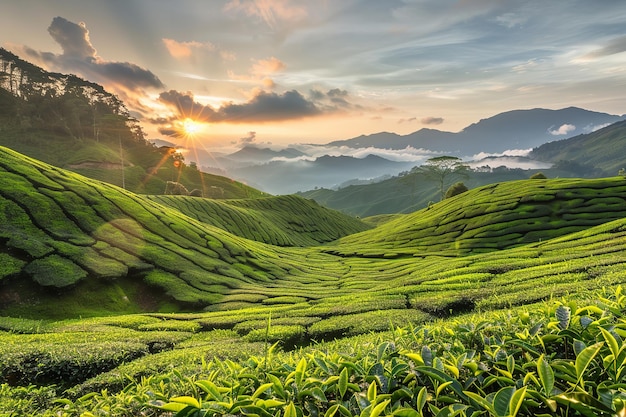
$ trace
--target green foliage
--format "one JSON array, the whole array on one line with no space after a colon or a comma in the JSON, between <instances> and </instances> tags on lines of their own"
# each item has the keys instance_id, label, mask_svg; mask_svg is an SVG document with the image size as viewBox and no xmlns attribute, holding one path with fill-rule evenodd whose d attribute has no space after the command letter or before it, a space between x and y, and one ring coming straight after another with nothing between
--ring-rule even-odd
<instances>
[{"instance_id":1,"label":"green foliage","mask_svg":"<svg viewBox=\"0 0 626 417\"><path fill-rule=\"evenodd\" d=\"M539 172L532 174L530 177L530 179L547 179L546 175L541 172Z\"/></svg>"},{"instance_id":2,"label":"green foliage","mask_svg":"<svg viewBox=\"0 0 626 417\"><path fill-rule=\"evenodd\" d=\"M429 178L437 182L441 201L445 198L445 192L449 180L455 178L468 176L469 168L468 166L463 164L460 158L449 156L441 156L428 159L425 164L417 168Z\"/></svg>"},{"instance_id":3,"label":"green foliage","mask_svg":"<svg viewBox=\"0 0 626 417\"><path fill-rule=\"evenodd\" d=\"M73 398L59 398L59 394L49 389L41 390L32 386L22 389L31 393L29 400L17 389L2 384L0 396L12 396L14 410L33 410L35 399L44 405L40 410L51 414L62 406L68 410L96 415L106 409L115 409L121 415L153 413L179 416L213 414L298 415L400 415L422 416L433 415L548 416L581 415L609 416L621 413L626 406L621 380L624 376L626 351L622 339L626 334L623 322L626 299L619 286L615 291L600 293L593 303L563 299L525 308L464 317L437 323L396 327L386 333L365 335L351 340L335 341L288 354L277 352L263 358L252 353L238 360L217 359L177 363L177 369L163 369L139 380L131 376L125 388L114 393L92 391ZM155 363L176 361L183 357L175 351L155 355ZM212 335L225 342L234 336L224 333ZM198 350L186 350L186 356L200 354Z\"/></svg>"},{"instance_id":4,"label":"green foliage","mask_svg":"<svg viewBox=\"0 0 626 417\"><path fill-rule=\"evenodd\" d=\"M170 196L148 196L151 200L176 209L188 216L207 224L215 226L241 237L279 246L310 246L329 242L350 234L366 230L368 226L356 219L322 207L312 201L291 195L286 196L270 197L259 199L233 200L224 200L196 199L188 197Z\"/></svg>"},{"instance_id":5,"label":"green foliage","mask_svg":"<svg viewBox=\"0 0 626 417\"><path fill-rule=\"evenodd\" d=\"M24 414L85 413L123 415L193 413L276 415L451 415L612 415L624 408L623 376L626 299L621 291L626 241L623 179L526 181L480 187L419 212L383 222L377 227L325 245L334 233L344 235L361 223L326 211L296 196L206 204L203 200L184 197L145 198L2 150L0 170L4 186L0 192L0 260L5 260L0 291L4 316L0 323L0 383L18 384L41 400L36 404L15 387L2 385L0 400ZM49 322L42 319L141 311L153 313ZM586 305L579 299L605 287L613 288ZM30 384L54 384L60 391L36 388ZM325 220L339 231L321 225Z\"/></svg>"},{"instance_id":6,"label":"green foliage","mask_svg":"<svg viewBox=\"0 0 626 417\"><path fill-rule=\"evenodd\" d=\"M430 252L461 254L474 251L481 252L507 248L523 244L534 243L578 231L613 220L623 218L626 214L625 207L617 196L626 191L626 187L620 178L604 178L592 180L570 179L553 179L539 182L530 180L493 184L473 189L456 198L445 200L428 208L388 222L372 230L342 238L329 253L351 255L356 254L373 256L378 253L399 253L403 255L417 255Z\"/></svg>"},{"instance_id":7,"label":"green foliage","mask_svg":"<svg viewBox=\"0 0 626 417\"><path fill-rule=\"evenodd\" d=\"M444 199L450 198L468 191L468 189L463 182L458 182L453 184L447 189L447 190L445 194Z\"/></svg>"},{"instance_id":8,"label":"green foliage","mask_svg":"<svg viewBox=\"0 0 626 417\"><path fill-rule=\"evenodd\" d=\"M37 259L31 262L24 268L24 272L32 276L33 280L40 285L45 286L57 287L62 288L74 284L87 276L87 273L81 268L70 260L55 254L39 259Z\"/></svg>"}]
</instances>

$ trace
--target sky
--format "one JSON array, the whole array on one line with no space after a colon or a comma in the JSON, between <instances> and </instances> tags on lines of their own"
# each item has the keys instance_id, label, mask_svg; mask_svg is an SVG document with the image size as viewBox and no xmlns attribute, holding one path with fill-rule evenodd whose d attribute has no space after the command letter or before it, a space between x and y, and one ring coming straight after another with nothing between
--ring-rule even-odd
<instances>
[{"instance_id":1,"label":"sky","mask_svg":"<svg viewBox=\"0 0 626 417\"><path fill-rule=\"evenodd\" d=\"M250 144L324 143L384 131L406 134L425 128L456 132L481 119L514 109L579 107L619 115L626 113L626 0L179 0L3 0L0 16L0 46L50 71L72 73L101 84L120 97L142 125L150 139L165 139L176 143L184 135L214 149Z\"/></svg>"}]
</instances>

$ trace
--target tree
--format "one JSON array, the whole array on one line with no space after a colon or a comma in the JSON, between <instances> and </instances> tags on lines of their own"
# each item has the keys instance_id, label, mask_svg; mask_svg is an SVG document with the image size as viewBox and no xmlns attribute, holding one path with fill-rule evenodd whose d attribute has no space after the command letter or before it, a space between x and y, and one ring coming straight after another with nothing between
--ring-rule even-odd
<instances>
[{"instance_id":1,"label":"tree","mask_svg":"<svg viewBox=\"0 0 626 417\"><path fill-rule=\"evenodd\" d=\"M547 177L542 172L538 172L530 176L530 179L546 179Z\"/></svg>"},{"instance_id":2,"label":"tree","mask_svg":"<svg viewBox=\"0 0 626 417\"><path fill-rule=\"evenodd\" d=\"M449 156L441 156L428 159L425 165L422 165L419 169L425 176L438 182L438 186L440 193L440 200L443 200L445 196L446 184L453 179L468 177L469 167L463 164L460 158Z\"/></svg>"},{"instance_id":3,"label":"tree","mask_svg":"<svg viewBox=\"0 0 626 417\"><path fill-rule=\"evenodd\" d=\"M456 182L448 188L445 194L446 199L463 193L467 191L468 191L468 189L463 182Z\"/></svg>"}]
</instances>

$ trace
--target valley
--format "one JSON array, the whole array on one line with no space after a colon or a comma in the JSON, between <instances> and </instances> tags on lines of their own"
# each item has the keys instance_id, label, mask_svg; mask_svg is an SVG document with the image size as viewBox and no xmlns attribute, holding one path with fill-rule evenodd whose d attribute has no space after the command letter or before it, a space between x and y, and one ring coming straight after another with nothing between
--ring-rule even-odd
<instances>
[{"instance_id":1,"label":"valley","mask_svg":"<svg viewBox=\"0 0 626 417\"><path fill-rule=\"evenodd\" d=\"M471 395L463 374L482 360L499 369L500 356L483 356L509 331L529 354L506 349L508 361L530 361L528 366L545 366L550 343L569 343L596 334L584 351L591 362L601 349L613 349L600 324L592 334L569 336L581 323L617 323L612 337L619 337L621 309L609 303L623 303L620 287L626 262L626 179L530 179L482 186L408 215L400 215L374 226L294 196L219 201L185 196L143 196L42 163L4 148L0 159L3 182L0 202L1 280L0 356L3 403L45 416L64 409L82 416L105 407L119 407L118 414L177 412L179 416L217 406L224 413L239 409L264 415L287 406L304 410L311 407L354 413L362 406L392 407L390 395L404 393L408 367L417 366L420 372L412 389L423 394L422 410L453 409L458 401L468 410L489 407L476 396L494 389L511 390L504 379ZM543 392L551 386L545 375L524 387L523 398L509 401L522 410L564 410L578 403L567 391ZM291 385L289 368L301 372L297 384L307 384L316 394L298 397ZM455 363L450 355L469 348L473 342L484 353ZM596 403L584 384L589 413L607 413L610 406ZM451 394L434 396L441 383L451 387ZM545 398L547 406L535 406L532 397ZM400 396L392 406L399 411L406 402ZM451 350L444 348L452 339L461 345ZM401 374L386 367L403 363ZM348 356L320 356L327 350ZM480 380L496 377L485 369ZM358 380L369 381L362 395ZM243 385L242 374L256 376ZM487 346L479 340L496 336ZM315 377L325 382L313 389ZM358 406L359 394L369 401ZM472 343L461 334L475 334ZM378 357L381 368L370 368ZM522 370L512 364L511 375ZM527 340L518 338L531 329Z\"/></svg>"}]
</instances>

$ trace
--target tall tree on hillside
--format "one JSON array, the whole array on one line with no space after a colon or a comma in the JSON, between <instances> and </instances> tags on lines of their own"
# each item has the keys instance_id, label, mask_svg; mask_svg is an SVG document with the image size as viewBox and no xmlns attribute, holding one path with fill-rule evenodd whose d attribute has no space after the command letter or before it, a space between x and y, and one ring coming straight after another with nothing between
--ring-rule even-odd
<instances>
[{"instance_id":1,"label":"tall tree on hillside","mask_svg":"<svg viewBox=\"0 0 626 417\"><path fill-rule=\"evenodd\" d=\"M440 193L440 200L444 199L448 183L459 178L468 178L469 167L463 164L460 158L449 156L441 156L428 159L425 164L417 169L427 177L437 182Z\"/></svg>"}]
</instances>

